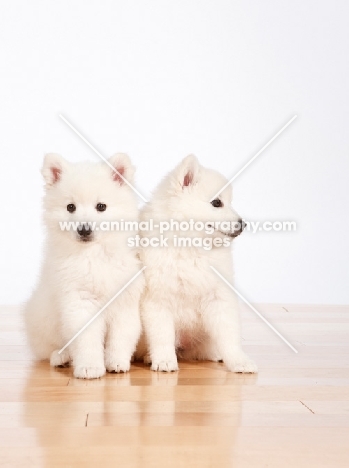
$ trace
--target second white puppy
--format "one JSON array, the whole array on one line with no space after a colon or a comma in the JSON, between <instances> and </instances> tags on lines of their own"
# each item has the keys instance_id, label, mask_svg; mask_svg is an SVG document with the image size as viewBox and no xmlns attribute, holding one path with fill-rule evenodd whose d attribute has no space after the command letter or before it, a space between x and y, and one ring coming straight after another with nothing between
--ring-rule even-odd
<instances>
[{"instance_id":1,"label":"second white puppy","mask_svg":"<svg viewBox=\"0 0 349 468\"><path fill-rule=\"evenodd\" d=\"M119 174L127 180L132 181L134 169L127 155L118 154L108 160L118 173L104 163L86 163L72 164L58 155L50 154L45 157L42 173L46 182L46 191L44 199L44 218L47 229L45 258L39 283L26 307L25 314L28 338L37 359L50 359L51 366L60 366L72 362L75 377L88 379L101 377L107 370L111 372L127 372L130 367L130 361L140 334L139 299L145 278L139 277L124 291L59 355L58 351L141 269L135 250L127 247L128 232L118 232L111 228L111 222L122 219L134 221L138 219L138 208L134 193ZM62 223L68 223L64 229Z\"/></svg>"},{"instance_id":2,"label":"second white puppy","mask_svg":"<svg viewBox=\"0 0 349 468\"><path fill-rule=\"evenodd\" d=\"M257 366L242 350L240 342L240 331L237 299L235 295L212 270L210 266L214 266L229 282L233 283L233 272L230 248L223 247L242 231L241 220L231 208L232 194L230 185L211 203L211 199L228 181L217 172L201 166L194 155L186 158L166 177L155 191L152 200L143 208L142 221L154 220L154 230L142 234L147 237L160 237L159 226L161 222L182 221L199 221L210 225L209 233L204 231L166 232L168 247L148 247L143 249L142 256L145 267L146 288L142 302L141 311L147 345L140 343L136 357L144 356L145 361L151 362L151 369L157 371L174 371L178 369L177 356L189 359L223 360L229 370L234 372L257 373ZM221 222L240 222L240 228L228 228ZM178 247L179 236L188 239ZM206 248L211 244L212 248Z\"/></svg>"}]
</instances>

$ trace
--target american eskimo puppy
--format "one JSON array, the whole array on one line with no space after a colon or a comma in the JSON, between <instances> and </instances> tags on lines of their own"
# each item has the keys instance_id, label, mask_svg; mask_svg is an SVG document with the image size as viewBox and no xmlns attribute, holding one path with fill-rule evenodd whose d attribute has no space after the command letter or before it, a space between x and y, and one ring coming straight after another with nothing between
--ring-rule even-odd
<instances>
[{"instance_id":1,"label":"american eskimo puppy","mask_svg":"<svg viewBox=\"0 0 349 468\"><path fill-rule=\"evenodd\" d=\"M151 363L151 369L155 371L178 371L177 357L217 361L222 360L230 371L248 373L257 372L256 364L243 352L240 342L240 333L237 298L233 292L209 267L214 266L231 284L233 280L233 268L230 248L225 247L243 230L242 219L231 209L232 191L230 185L211 202L212 197L226 184L227 180L217 172L202 167L195 156L189 155L159 184L152 198L142 211L141 218L149 224L152 218L154 226L148 231L143 231L144 238L152 239L161 237L160 224L166 229L166 239L168 246L156 247L143 247L141 255L143 262L146 267L145 273L146 285L141 303L141 313L145 334L145 341L141 340L137 352L137 359L143 355L146 362ZM170 231L171 220L182 223L177 231ZM198 223L195 230L187 230L190 219ZM200 230L200 221L206 225L207 230ZM179 236L186 240L180 244Z\"/></svg>"},{"instance_id":2,"label":"american eskimo puppy","mask_svg":"<svg viewBox=\"0 0 349 468\"><path fill-rule=\"evenodd\" d=\"M130 368L130 361L140 334L139 300L144 280L141 275L126 289L59 355L58 351L141 269L134 249L127 248L127 238L131 233L111 229L115 220L138 220L138 210L134 192L123 180L132 181L134 169L127 155L117 154L109 159L110 167L105 163L70 163L57 154L49 154L45 156L42 173L46 182L44 201L44 219L47 229L47 237L43 267L38 285L25 308L26 325L29 341L33 351L38 359L50 359L51 366L61 366L72 362L75 377L89 379L102 377L106 372L127 372ZM71 229L61 229L69 221Z\"/></svg>"}]
</instances>

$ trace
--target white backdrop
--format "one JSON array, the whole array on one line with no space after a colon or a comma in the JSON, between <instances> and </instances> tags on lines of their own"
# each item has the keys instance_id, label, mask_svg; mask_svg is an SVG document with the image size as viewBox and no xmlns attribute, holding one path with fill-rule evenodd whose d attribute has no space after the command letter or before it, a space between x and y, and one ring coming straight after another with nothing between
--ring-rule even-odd
<instances>
[{"instance_id":1,"label":"white backdrop","mask_svg":"<svg viewBox=\"0 0 349 468\"><path fill-rule=\"evenodd\" d=\"M1 49L0 98L1 129L0 150L2 165L0 173L1 205L1 303L17 303L28 297L39 271L43 233L40 219L42 188L40 170L44 152L58 152L73 161L98 158L57 116L60 112L73 122L105 156L120 151L128 152L137 167L137 186L147 198L160 178L188 153L194 152L203 164L217 169L230 178L296 113L300 116L234 183L235 207L244 217L261 220L296 220L298 225L297 233L245 234L235 241L236 285L249 300L257 302L310 303L348 303L348 178L349 172L348 27L349 3L345 1L234 1L230 0L122 1L108 0L2 2L0 20Z\"/></svg>"}]
</instances>

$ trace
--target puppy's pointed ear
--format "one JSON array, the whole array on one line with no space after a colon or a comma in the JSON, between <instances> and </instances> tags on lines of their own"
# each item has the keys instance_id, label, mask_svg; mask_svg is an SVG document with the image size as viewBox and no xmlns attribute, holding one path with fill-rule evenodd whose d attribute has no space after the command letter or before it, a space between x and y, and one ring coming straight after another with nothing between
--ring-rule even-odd
<instances>
[{"instance_id":1,"label":"puppy's pointed ear","mask_svg":"<svg viewBox=\"0 0 349 468\"><path fill-rule=\"evenodd\" d=\"M69 163L61 156L59 154L51 153L45 154L43 166L41 172L46 182L46 187L50 187L57 183L61 178L64 171Z\"/></svg>"},{"instance_id":2,"label":"puppy's pointed ear","mask_svg":"<svg viewBox=\"0 0 349 468\"><path fill-rule=\"evenodd\" d=\"M121 186L125 184L125 178L128 182L132 183L134 178L135 169L131 162L131 161L128 155L123 153L118 153L110 157L108 161L115 170L112 174L113 180L119 183Z\"/></svg>"},{"instance_id":3,"label":"puppy's pointed ear","mask_svg":"<svg viewBox=\"0 0 349 468\"><path fill-rule=\"evenodd\" d=\"M200 166L198 160L196 156L191 154L184 158L178 167L177 174L177 178L182 188L192 186L196 184L198 180Z\"/></svg>"}]
</instances>

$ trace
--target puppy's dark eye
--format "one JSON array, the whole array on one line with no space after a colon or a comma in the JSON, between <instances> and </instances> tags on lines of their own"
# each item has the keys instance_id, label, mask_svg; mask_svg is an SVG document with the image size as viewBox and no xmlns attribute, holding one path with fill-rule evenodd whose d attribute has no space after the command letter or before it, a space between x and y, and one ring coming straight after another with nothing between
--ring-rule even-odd
<instances>
[{"instance_id":1,"label":"puppy's dark eye","mask_svg":"<svg viewBox=\"0 0 349 468\"><path fill-rule=\"evenodd\" d=\"M96 206L96 210L100 212L101 212L105 211L107 207L106 204L100 203L99 202Z\"/></svg>"},{"instance_id":2,"label":"puppy's dark eye","mask_svg":"<svg viewBox=\"0 0 349 468\"><path fill-rule=\"evenodd\" d=\"M75 204L68 204L67 207L67 211L71 213L75 212L76 208Z\"/></svg>"},{"instance_id":3,"label":"puppy's dark eye","mask_svg":"<svg viewBox=\"0 0 349 468\"><path fill-rule=\"evenodd\" d=\"M212 206L215 207L223 207L223 202L219 199L215 199L211 201Z\"/></svg>"}]
</instances>

